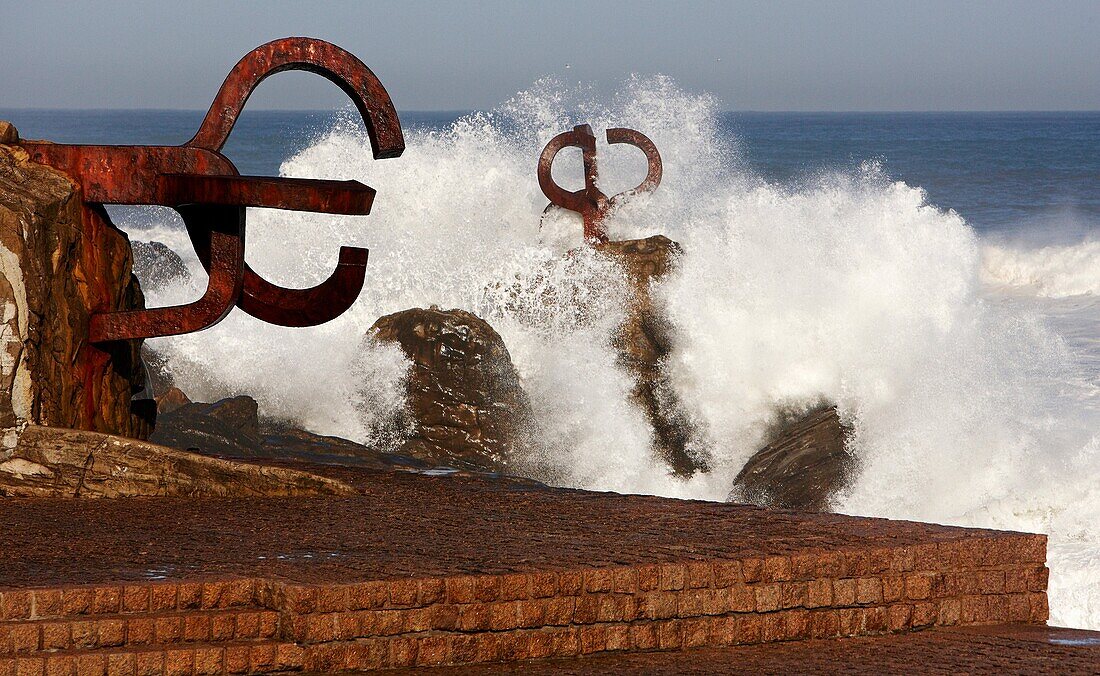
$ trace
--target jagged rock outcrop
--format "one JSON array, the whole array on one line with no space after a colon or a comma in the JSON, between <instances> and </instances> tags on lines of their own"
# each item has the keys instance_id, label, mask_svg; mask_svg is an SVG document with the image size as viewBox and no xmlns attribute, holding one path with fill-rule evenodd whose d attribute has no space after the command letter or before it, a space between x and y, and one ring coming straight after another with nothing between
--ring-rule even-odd
<instances>
[{"instance_id":1,"label":"jagged rock outcrop","mask_svg":"<svg viewBox=\"0 0 1100 676\"><path fill-rule=\"evenodd\" d=\"M502 339L488 323L471 313L456 309L444 311L434 307L427 309L410 309L383 317L376 321L369 333L375 340L398 343L413 364L407 382L407 409L412 434L399 451L403 454L448 467L502 471L514 463L526 445L525 437L532 429L530 405Z\"/></svg>"},{"instance_id":2,"label":"jagged rock outcrop","mask_svg":"<svg viewBox=\"0 0 1100 676\"><path fill-rule=\"evenodd\" d=\"M17 448L0 463L0 497L57 497L102 498L152 496L206 496L229 497L329 495L354 494L353 488L339 481L301 471L218 459L159 446L148 442L91 432L34 426L28 426L21 435Z\"/></svg>"},{"instance_id":3,"label":"jagged rock outcrop","mask_svg":"<svg viewBox=\"0 0 1100 676\"><path fill-rule=\"evenodd\" d=\"M175 381L166 357L153 349L147 343L142 345L141 356L146 368L149 386L156 398L160 397L175 386Z\"/></svg>"},{"instance_id":4,"label":"jagged rock outcrop","mask_svg":"<svg viewBox=\"0 0 1100 676\"><path fill-rule=\"evenodd\" d=\"M692 427L662 369L662 361L672 350L671 330L663 312L655 305L651 292L651 284L663 278L672 271L681 252L680 245L661 234L643 239L616 241L595 244L594 249L618 262L625 273L632 291L627 317L612 340L619 354L619 362L635 379L632 397L645 411L653 429L656 450L676 473L685 476L708 469L705 459L692 455L688 448Z\"/></svg>"},{"instance_id":5,"label":"jagged rock outcrop","mask_svg":"<svg viewBox=\"0 0 1100 676\"><path fill-rule=\"evenodd\" d=\"M140 438L148 437L155 410L150 399L133 402L132 397L145 389L145 374L140 357L140 341L127 341L108 346L92 346L86 339L90 312L143 308L144 301L139 285L131 273L131 253L126 235L85 212L77 187L65 175L49 167L32 163L19 145L11 145L17 138L13 128L5 124L0 131L0 401L0 461L14 450L21 429L28 424L83 429Z\"/></svg>"},{"instance_id":6,"label":"jagged rock outcrop","mask_svg":"<svg viewBox=\"0 0 1100 676\"><path fill-rule=\"evenodd\" d=\"M156 395L155 399L158 413L158 417L164 414L169 413L185 405L192 403L186 394L177 387L172 386Z\"/></svg>"},{"instance_id":7,"label":"jagged rock outcrop","mask_svg":"<svg viewBox=\"0 0 1100 676\"><path fill-rule=\"evenodd\" d=\"M176 388L171 388L158 399L158 425L150 440L164 446L216 457L261 460L297 461L346 465L379 469L407 468L423 469L429 466L412 458L394 455L342 438L315 434L289 425L259 419L257 402L250 397L242 395L211 403L191 402L184 393Z\"/></svg>"},{"instance_id":8,"label":"jagged rock outcrop","mask_svg":"<svg viewBox=\"0 0 1100 676\"><path fill-rule=\"evenodd\" d=\"M730 500L784 508L824 511L828 509L831 498L846 485L855 468L855 459L845 448L845 436L851 432L841 421L835 407L822 407L800 416L788 415L776 428L769 443L749 459L736 478Z\"/></svg>"},{"instance_id":9,"label":"jagged rock outcrop","mask_svg":"<svg viewBox=\"0 0 1100 676\"><path fill-rule=\"evenodd\" d=\"M190 273L186 265L178 254L166 245L157 241L144 242L140 241L132 241L133 260L133 273L138 279L144 290L150 291L182 282L188 282L190 278Z\"/></svg>"},{"instance_id":10,"label":"jagged rock outcrop","mask_svg":"<svg viewBox=\"0 0 1100 676\"><path fill-rule=\"evenodd\" d=\"M239 396L212 403L186 403L173 409L158 413L158 424L149 440L165 446L219 456L242 458L264 457L259 429L257 401L247 396Z\"/></svg>"}]
</instances>

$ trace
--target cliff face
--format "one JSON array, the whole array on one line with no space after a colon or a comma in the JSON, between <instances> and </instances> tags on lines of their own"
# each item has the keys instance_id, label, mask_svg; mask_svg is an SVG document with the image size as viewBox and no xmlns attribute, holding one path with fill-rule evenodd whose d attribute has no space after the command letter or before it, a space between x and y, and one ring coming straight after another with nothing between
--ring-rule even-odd
<instances>
[{"instance_id":1,"label":"cliff face","mask_svg":"<svg viewBox=\"0 0 1100 676\"><path fill-rule=\"evenodd\" d=\"M146 439L155 413L151 406L131 398L144 388L145 375L140 356L140 341L129 341L106 347L90 345L87 340L88 318L92 311L143 308L144 301L139 285L131 273L132 261L128 240L124 234L110 225L100 211L83 206L78 189L65 175L49 167L30 162L25 152L16 144L12 128L6 125L0 137L0 458L14 448L22 429L28 424L89 430Z\"/></svg>"}]
</instances>

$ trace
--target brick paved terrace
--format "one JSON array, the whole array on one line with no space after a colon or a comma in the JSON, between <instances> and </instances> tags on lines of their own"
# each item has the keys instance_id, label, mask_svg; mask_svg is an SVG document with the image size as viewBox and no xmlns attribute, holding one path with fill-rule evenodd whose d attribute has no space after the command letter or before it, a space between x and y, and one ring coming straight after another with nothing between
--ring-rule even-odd
<instances>
[{"instance_id":1,"label":"brick paved terrace","mask_svg":"<svg viewBox=\"0 0 1100 676\"><path fill-rule=\"evenodd\" d=\"M356 485L358 495L339 497L234 499L5 500L5 527L0 534L0 673L230 673L455 665L753 645L898 633L936 627L1045 623L1047 616L1044 536L638 496L551 489L528 483L473 477L327 469L320 470Z\"/></svg>"},{"instance_id":2,"label":"brick paved terrace","mask_svg":"<svg viewBox=\"0 0 1100 676\"><path fill-rule=\"evenodd\" d=\"M908 674L953 675L962 674L1095 674L1100 668L1100 633L1032 625L995 625L991 626L938 628L921 632L834 639L818 639L717 648L696 648L687 650L638 653L604 653L580 659L565 658L455 667L426 667L398 670L393 673L423 676L479 676L491 674L524 674L528 676L575 676L585 674L646 674L652 676L691 674L759 675L764 674Z\"/></svg>"}]
</instances>

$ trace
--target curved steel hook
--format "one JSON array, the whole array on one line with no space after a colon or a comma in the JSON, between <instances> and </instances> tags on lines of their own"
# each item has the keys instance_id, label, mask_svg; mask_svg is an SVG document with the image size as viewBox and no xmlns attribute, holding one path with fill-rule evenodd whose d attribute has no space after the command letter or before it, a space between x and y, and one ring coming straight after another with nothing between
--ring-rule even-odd
<instances>
[{"instance_id":1,"label":"curved steel hook","mask_svg":"<svg viewBox=\"0 0 1100 676\"><path fill-rule=\"evenodd\" d=\"M612 207L620 200L642 193L655 191L661 181L663 174L663 165L661 157L654 143L646 136L640 132L627 128L611 128L606 131L606 137L609 144L626 144L634 146L642 150L647 160L647 175L639 185L632 189L621 192L611 197L609 201Z\"/></svg>"},{"instance_id":2,"label":"curved steel hook","mask_svg":"<svg viewBox=\"0 0 1100 676\"><path fill-rule=\"evenodd\" d=\"M609 239L601 224L610 210L622 200L644 192L652 192L659 185L662 175L662 162L656 147L648 137L635 130L624 128L613 128L606 131L608 144L628 144L640 148L646 156L648 165L647 175L639 185L608 198L597 186L598 176L595 142L595 138L590 125L576 125L573 130L555 136L544 148L539 158L537 174L540 187L552 204L580 213L584 223L584 238L586 242L605 242ZM553 182L551 168L557 155L564 147L581 147L586 187L576 191L568 191Z\"/></svg>"},{"instance_id":3,"label":"curved steel hook","mask_svg":"<svg viewBox=\"0 0 1100 676\"><path fill-rule=\"evenodd\" d=\"M362 61L342 48L322 40L302 37L289 37L272 41L258 47L242 57L227 76L195 136L184 145L218 151L223 147L252 91L267 77L286 70L303 70L321 75L339 87L355 104L367 128L375 160L400 156L405 148L403 136L395 108L386 90L376 76Z\"/></svg>"},{"instance_id":4,"label":"curved steel hook","mask_svg":"<svg viewBox=\"0 0 1100 676\"><path fill-rule=\"evenodd\" d=\"M243 57L230 72L214 100L197 133L186 145L217 151L223 147L245 103L256 86L270 75L287 70L302 70L319 74L335 84L348 95L358 110L368 131L375 159L398 157L404 150L404 140L395 108L385 88L369 68L352 54L328 42L308 38L292 37L273 41L259 47ZM340 315L354 303L364 283L367 249L342 246L338 266L331 276L319 285L305 289L285 288L269 282L245 264L243 292L237 304L245 312L266 322L286 326L310 326L326 322ZM351 213L367 214L370 210L369 202L363 209ZM312 207L312 211L342 212Z\"/></svg>"},{"instance_id":5,"label":"curved steel hook","mask_svg":"<svg viewBox=\"0 0 1100 676\"><path fill-rule=\"evenodd\" d=\"M541 153L538 164L537 175L540 187L549 200L554 204L582 214L599 209L601 198L606 201L606 196L596 187L595 182L598 175L595 137L589 124L575 126L573 130L559 134L550 140ZM576 191L568 191L556 184L552 177L552 165L558 153L566 147L579 147L582 151L582 159L585 176L585 187Z\"/></svg>"},{"instance_id":6,"label":"curved steel hook","mask_svg":"<svg viewBox=\"0 0 1100 676\"><path fill-rule=\"evenodd\" d=\"M243 283L245 208L220 205L191 205L174 206L182 218L189 232L198 231L206 232L205 249L197 249L209 274L207 287L202 297L196 301L182 305L124 311L93 313L90 318L89 341L93 343L183 334L202 330L220 322L229 313L240 294Z\"/></svg>"}]
</instances>

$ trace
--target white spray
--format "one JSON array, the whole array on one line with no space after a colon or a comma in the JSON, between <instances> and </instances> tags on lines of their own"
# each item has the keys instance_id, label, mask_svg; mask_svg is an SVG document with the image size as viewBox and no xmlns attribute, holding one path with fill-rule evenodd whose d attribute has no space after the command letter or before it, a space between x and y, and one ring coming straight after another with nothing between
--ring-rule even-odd
<instances>
[{"instance_id":1,"label":"white spray","mask_svg":"<svg viewBox=\"0 0 1100 676\"><path fill-rule=\"evenodd\" d=\"M667 78L629 80L610 104L594 103L586 92L543 81L493 112L468 116L444 131L412 133L402 159L374 162L365 133L349 122L339 125L282 166L284 176L361 179L379 191L369 217L339 217L252 210L248 261L265 277L288 286L310 286L330 274L340 243L371 248L365 291L347 315L321 327L299 330L268 326L237 312L212 331L155 341L184 390L201 399L245 392L257 397L265 414L293 419L309 429L381 445L380 424L402 405L402 381L408 365L397 350L363 342L366 329L382 314L431 304L468 309L489 320L504 338L547 438L555 439L543 451L559 482L572 486L721 500L780 408L833 400L855 431L851 446L862 464L857 481L835 506L842 512L1049 532L1051 536L1053 622L1100 628L1100 550L1100 489L1094 488L1098 463L1096 388L1077 355L1029 306L990 294L981 276L1009 265L982 246L960 215L928 205L924 191L890 180L872 163L851 174L808 177L802 185L772 186L742 167L733 141L719 132L715 100L683 93ZM696 422L699 449L711 456L712 473L677 479L652 455L646 417L630 400L631 378L616 365L608 334L619 323L625 285L618 271L593 254L565 259L560 254L580 242L579 218L538 225L545 200L535 182L535 161L547 139L579 122L637 128L654 140L664 159L664 181L657 192L620 208L607 223L614 239L666 233L686 250L678 272L657 289L677 332L677 349L667 365L675 390ZM608 193L635 185L645 171L642 155L627 147L601 147L601 172ZM554 175L567 188L580 186L580 158L563 153ZM182 232L165 226L134 237L159 239L184 252ZM153 295L153 305L183 300L178 290ZM545 304L548 295L571 302Z\"/></svg>"}]
</instances>

